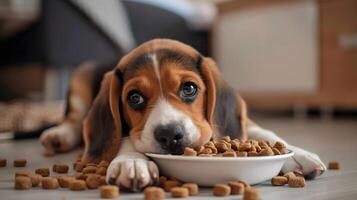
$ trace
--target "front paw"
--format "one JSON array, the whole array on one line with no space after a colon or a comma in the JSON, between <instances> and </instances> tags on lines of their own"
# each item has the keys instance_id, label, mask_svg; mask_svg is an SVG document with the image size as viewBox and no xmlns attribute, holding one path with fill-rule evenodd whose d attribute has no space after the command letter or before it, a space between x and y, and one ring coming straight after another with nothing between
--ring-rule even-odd
<instances>
[{"instance_id":1,"label":"front paw","mask_svg":"<svg viewBox=\"0 0 357 200\"><path fill-rule=\"evenodd\" d=\"M47 151L58 152L65 152L70 150L80 143L80 136L72 126L65 124L61 124L63 125L56 126L46 130L43 132L40 138L40 141Z\"/></svg>"},{"instance_id":2,"label":"front paw","mask_svg":"<svg viewBox=\"0 0 357 200\"><path fill-rule=\"evenodd\" d=\"M291 147L295 154L292 158L288 159L284 165L281 172L285 173L296 170L302 171L306 179L313 179L322 174L326 171L326 167L317 154L312 153L297 147Z\"/></svg>"},{"instance_id":3,"label":"front paw","mask_svg":"<svg viewBox=\"0 0 357 200\"><path fill-rule=\"evenodd\" d=\"M111 162L108 168L107 175L107 182L114 185L118 185L120 187L128 189L132 191L141 191L144 187L158 183L159 172L158 168L154 162L139 158L131 159L133 158L124 158L122 159L116 159Z\"/></svg>"}]
</instances>

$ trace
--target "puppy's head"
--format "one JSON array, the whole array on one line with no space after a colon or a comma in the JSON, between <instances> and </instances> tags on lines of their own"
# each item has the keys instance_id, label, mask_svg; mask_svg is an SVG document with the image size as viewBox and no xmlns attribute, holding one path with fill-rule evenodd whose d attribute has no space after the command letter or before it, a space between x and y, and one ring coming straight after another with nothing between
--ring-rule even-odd
<instances>
[{"instance_id":1,"label":"puppy's head","mask_svg":"<svg viewBox=\"0 0 357 200\"><path fill-rule=\"evenodd\" d=\"M218 71L215 65L210 59L203 57L195 50L191 47L176 41L164 39L156 39L143 44L122 58L115 70L115 77L113 80L110 99L111 103L111 109L114 116L117 128L122 128L122 120L126 123L130 137L136 149L141 152L164 153L180 154L186 146L194 147L202 144L208 141L216 130L213 121L213 115L216 98L216 86L220 81L217 75Z\"/></svg>"}]
</instances>

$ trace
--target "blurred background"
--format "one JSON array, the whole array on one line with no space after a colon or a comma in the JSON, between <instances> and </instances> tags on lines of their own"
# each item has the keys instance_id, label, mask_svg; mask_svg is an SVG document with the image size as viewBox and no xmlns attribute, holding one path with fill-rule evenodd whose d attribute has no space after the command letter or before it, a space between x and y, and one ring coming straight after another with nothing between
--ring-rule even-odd
<instances>
[{"instance_id":1,"label":"blurred background","mask_svg":"<svg viewBox=\"0 0 357 200\"><path fill-rule=\"evenodd\" d=\"M355 120L357 115L357 0L351 0L178 0L5 0L0 0L0 132L31 130L60 121L62 117L67 86L72 71L81 63L92 61L105 65L117 62L122 56L141 43L154 38L169 38L178 40L193 46L204 55L214 57L227 80L246 100L253 114L264 118L277 117L306 119L313 118L335 120L344 119Z\"/></svg>"}]
</instances>

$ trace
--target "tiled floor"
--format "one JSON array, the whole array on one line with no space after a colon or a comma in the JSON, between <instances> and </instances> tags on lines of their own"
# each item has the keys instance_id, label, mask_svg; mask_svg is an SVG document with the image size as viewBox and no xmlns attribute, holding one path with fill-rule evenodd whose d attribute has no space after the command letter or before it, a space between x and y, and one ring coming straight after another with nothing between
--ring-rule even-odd
<instances>
[{"instance_id":1,"label":"tiled floor","mask_svg":"<svg viewBox=\"0 0 357 200\"><path fill-rule=\"evenodd\" d=\"M276 132L290 143L307 149L320 155L323 161L337 160L341 162L342 169L337 171L328 171L321 177L315 180L307 182L307 187L300 189L296 189L285 187L273 187L268 183L263 183L257 186L262 194L263 199L340 199L356 199L357 193L357 120L336 120L332 121L310 120L297 120L289 118L258 118L254 120L259 124ZM72 163L78 153L78 151L67 154L63 154L50 158L44 158L41 153L43 149L37 140L30 140L26 141L0 141L0 157L4 157L8 159L9 163L7 167L0 169L0 199L88 199L99 199L99 194L98 190L94 190L81 192L74 192L63 189L51 191L45 191L38 188L25 191L15 191L13 188L13 180L15 169L11 166L13 158L26 158L30 161L28 165L25 169L30 170L44 166L50 166L54 163L62 162ZM123 193L119 199L143 199L143 194ZM208 199L212 198L210 189L203 189L200 196L196 197L192 197L189 199ZM241 199L241 196L230 196L225 198L215 198L218 199Z\"/></svg>"}]
</instances>

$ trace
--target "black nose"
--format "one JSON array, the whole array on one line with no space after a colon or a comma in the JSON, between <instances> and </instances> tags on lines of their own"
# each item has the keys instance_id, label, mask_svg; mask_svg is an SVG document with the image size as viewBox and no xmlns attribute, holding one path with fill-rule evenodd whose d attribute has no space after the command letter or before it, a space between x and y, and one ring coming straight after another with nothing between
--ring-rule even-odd
<instances>
[{"instance_id":1,"label":"black nose","mask_svg":"<svg viewBox=\"0 0 357 200\"><path fill-rule=\"evenodd\" d=\"M155 138L162 148L170 153L175 154L181 154L183 150L182 139L183 141L184 133L184 127L178 123L169 123L171 124L164 125L160 125L154 130L154 134Z\"/></svg>"}]
</instances>

